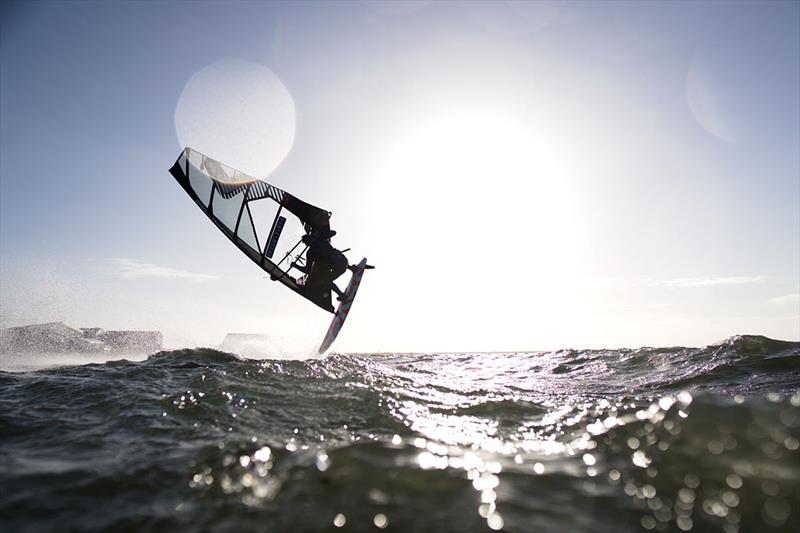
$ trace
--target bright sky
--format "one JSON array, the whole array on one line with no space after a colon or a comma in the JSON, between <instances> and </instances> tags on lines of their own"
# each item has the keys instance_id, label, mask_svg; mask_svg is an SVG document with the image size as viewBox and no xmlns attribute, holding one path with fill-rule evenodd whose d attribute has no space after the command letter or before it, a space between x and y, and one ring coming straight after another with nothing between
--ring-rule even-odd
<instances>
[{"instance_id":1,"label":"bright sky","mask_svg":"<svg viewBox=\"0 0 800 533\"><path fill-rule=\"evenodd\" d=\"M167 171L186 143L333 212L334 246L348 249L352 263L365 256L378 267L366 275L351 314L334 348L341 351L466 351L707 344L739 333L797 340L800 336L800 10L798 2L381 2L365 0L345 3L175 2L3 2L0 17L0 327L60 319L74 326L163 330L167 346L217 345L228 331L270 334L278 350L311 350L323 337L331 316L270 280L209 223Z\"/></svg>"}]
</instances>

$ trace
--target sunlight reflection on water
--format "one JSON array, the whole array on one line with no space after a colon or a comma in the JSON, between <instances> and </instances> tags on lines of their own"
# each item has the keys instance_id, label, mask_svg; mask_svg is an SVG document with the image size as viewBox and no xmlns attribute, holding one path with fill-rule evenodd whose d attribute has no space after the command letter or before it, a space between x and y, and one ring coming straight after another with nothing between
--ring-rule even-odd
<instances>
[{"instance_id":1,"label":"sunlight reflection on water","mask_svg":"<svg viewBox=\"0 0 800 533\"><path fill-rule=\"evenodd\" d=\"M692 424L688 441L700 438L702 445L693 444L691 454L730 455L736 453L738 442L712 421L692 423L694 398L688 389L673 394L599 397L593 392L592 376L603 376L605 389L614 388L623 377L608 377L608 366L601 361L583 361L570 351L538 354L533 365L530 356L518 357L500 354L422 356L391 361L363 361L361 371L370 388L381 393L379 402L388 415L410 430L412 436L363 434L346 426L351 443L365 439L399 451L393 461L396 467L407 467L410 462L423 471L460 471L476 494L475 512L491 530L505 528L504 504L526 498L526 489L519 487L519 476L543 475L580 481L581 490L589 494L608 494L610 490L621 490L630 500L628 505L641 513L639 525L645 529L661 529L671 524L684 532L696 527L697 512L714 519L727 532L738 531L742 517L736 510L741 501L742 476L755 475L748 461L732 462L733 472L723 470L722 489L717 479L708 479L670 455L673 445L686 445L685 424ZM245 499L249 505L276 497L280 481L264 481L248 469L237 478L223 477L223 490L249 490ZM299 445L294 436L284 446L293 453L312 453L312 463L320 473L337 472L336 438L328 446L322 434L316 444ZM785 524L792 512L770 487L762 512L767 523ZM796 437L783 432L772 439L789 452L797 449ZM383 506L391 502L390 494L373 489L371 500ZM764 455L778 460L782 455L776 446L762 445ZM382 528L390 524L387 513L375 514L374 526ZM320 371L337 378L340 370L323 362ZM671 483L681 469L682 486ZM338 514L333 525L344 524L344 514ZM571 366L570 373L557 373L564 365ZM786 403L800 404L794 395ZM699 437L705 431L717 436ZM202 471L194 477L205 479Z\"/></svg>"}]
</instances>

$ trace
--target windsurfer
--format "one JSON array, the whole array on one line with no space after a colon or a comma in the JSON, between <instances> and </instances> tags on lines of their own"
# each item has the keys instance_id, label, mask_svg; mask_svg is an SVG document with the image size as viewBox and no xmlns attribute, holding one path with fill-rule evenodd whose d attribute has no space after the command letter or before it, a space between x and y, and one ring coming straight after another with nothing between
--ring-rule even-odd
<instances>
[{"instance_id":1,"label":"windsurfer","mask_svg":"<svg viewBox=\"0 0 800 533\"><path fill-rule=\"evenodd\" d=\"M308 274L304 286L308 297L320 302L329 310L333 312L333 307L330 301L330 293L332 289L337 295L340 302L345 295L333 282L348 269L348 261L344 253L331 246L330 239L337 233L327 228L315 229L303 236L303 242L309 246L306 255L307 264L303 266L293 263L294 267Z\"/></svg>"}]
</instances>

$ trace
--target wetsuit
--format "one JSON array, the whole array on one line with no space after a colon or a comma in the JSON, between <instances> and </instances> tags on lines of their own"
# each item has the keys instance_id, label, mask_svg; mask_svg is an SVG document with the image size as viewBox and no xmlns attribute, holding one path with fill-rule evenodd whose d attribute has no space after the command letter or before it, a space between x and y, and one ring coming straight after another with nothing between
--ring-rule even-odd
<instances>
[{"instance_id":1,"label":"wetsuit","mask_svg":"<svg viewBox=\"0 0 800 533\"><path fill-rule=\"evenodd\" d=\"M333 311L330 292L334 286L333 282L347 270L348 262L344 254L333 247L327 239L317 238L310 243L306 256L307 263L310 267L305 284L306 291L313 300L318 301L328 310Z\"/></svg>"},{"instance_id":2,"label":"wetsuit","mask_svg":"<svg viewBox=\"0 0 800 533\"><path fill-rule=\"evenodd\" d=\"M322 263L329 269L330 281L332 282L347 270L348 262L343 253L336 249L325 239L317 239L310 244L306 256L308 261L313 264Z\"/></svg>"}]
</instances>

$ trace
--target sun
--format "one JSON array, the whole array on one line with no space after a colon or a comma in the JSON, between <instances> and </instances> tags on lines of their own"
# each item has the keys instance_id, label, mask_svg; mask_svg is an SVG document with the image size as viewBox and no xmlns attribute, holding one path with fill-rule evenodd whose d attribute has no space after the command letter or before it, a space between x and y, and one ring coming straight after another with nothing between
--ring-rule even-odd
<instances>
[{"instance_id":1,"label":"sun","mask_svg":"<svg viewBox=\"0 0 800 533\"><path fill-rule=\"evenodd\" d=\"M494 111L468 109L455 111L435 117L418 127L412 134L396 143L386 161L384 186L397 203L412 211L427 227L445 229L451 242L474 249L482 245L501 248L532 240L534 233L539 247L549 248L558 246L573 228L568 215L570 190L553 148L526 121Z\"/></svg>"},{"instance_id":2,"label":"sun","mask_svg":"<svg viewBox=\"0 0 800 533\"><path fill-rule=\"evenodd\" d=\"M582 214L563 153L543 135L544 124L499 110L468 107L450 110L416 123L398 137L385 157L371 202L381 209L373 214L371 224L382 261L398 269L394 294L424 294L433 301L463 302L464 313L468 315L477 293L479 301L508 315L530 318L540 312L551 312L567 304L566 293L572 290L574 273L581 253L579 226Z\"/></svg>"}]
</instances>

